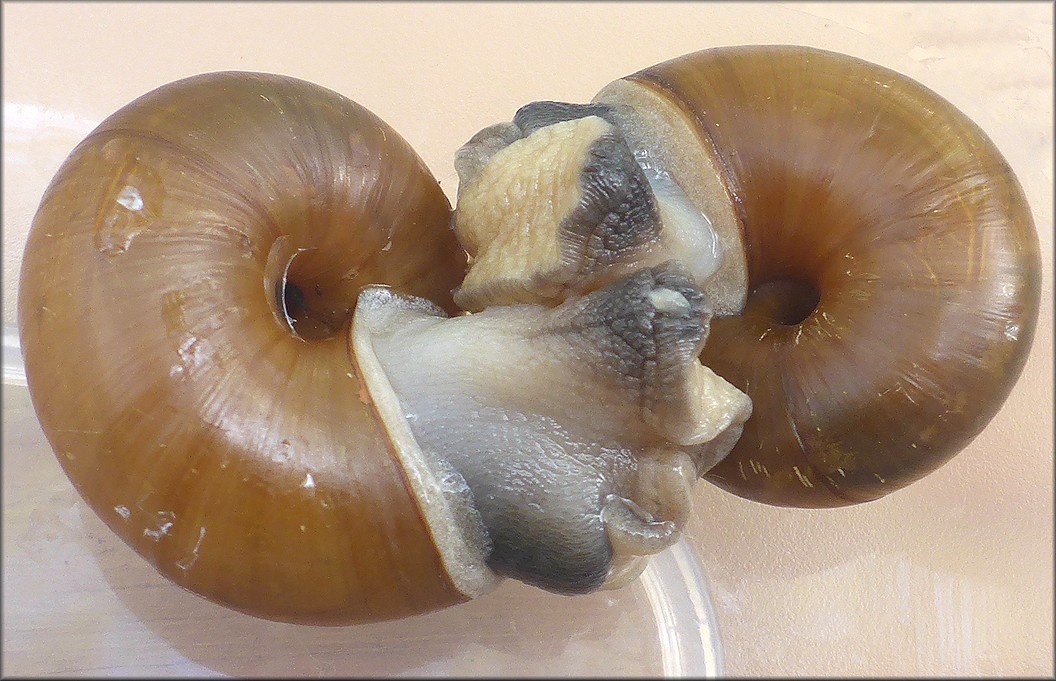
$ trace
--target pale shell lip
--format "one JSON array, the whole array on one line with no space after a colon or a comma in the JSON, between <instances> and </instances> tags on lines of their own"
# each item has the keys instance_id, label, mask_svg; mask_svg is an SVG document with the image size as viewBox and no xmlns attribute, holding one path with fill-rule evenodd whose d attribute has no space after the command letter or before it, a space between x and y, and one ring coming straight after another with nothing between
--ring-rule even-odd
<instances>
[{"instance_id":1,"label":"pale shell lip","mask_svg":"<svg viewBox=\"0 0 1056 681\"><path fill-rule=\"evenodd\" d=\"M443 565L455 588L469 599L474 598L493 590L502 579L487 566L485 553L469 537L487 536L478 515L464 496L457 494L450 481L459 474L441 461L429 457L422 451L404 415L404 409L376 354L371 335L372 330L392 322L392 312L405 306L422 306L424 301L402 298L386 287L376 286L364 289L360 295L349 333L349 345L353 363L376 409L412 493L418 501L420 511ZM447 316L438 308L430 307L430 311L441 316ZM467 522L481 525L467 528Z\"/></svg>"},{"instance_id":2,"label":"pale shell lip","mask_svg":"<svg viewBox=\"0 0 1056 681\"><path fill-rule=\"evenodd\" d=\"M733 200L722 178L721 166L709 144L695 132L691 122L677 106L646 85L625 78L614 81L598 92L591 102L628 107L635 113L621 121L621 131L634 148L645 148L660 161L676 183L709 221L716 232L723 257L718 270L699 285L712 303L714 314L722 316L741 313L747 299L747 264L742 227L734 207Z\"/></svg>"}]
</instances>

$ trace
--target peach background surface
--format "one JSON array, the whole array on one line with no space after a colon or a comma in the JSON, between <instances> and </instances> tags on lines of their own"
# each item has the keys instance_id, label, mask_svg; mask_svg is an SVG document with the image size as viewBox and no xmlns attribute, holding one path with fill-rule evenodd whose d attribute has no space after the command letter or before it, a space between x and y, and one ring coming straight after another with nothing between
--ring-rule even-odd
<instances>
[{"instance_id":1,"label":"peach background surface","mask_svg":"<svg viewBox=\"0 0 1056 681\"><path fill-rule=\"evenodd\" d=\"M489 3L209 4L163 3L3 4L3 324L12 328L21 253L32 214L52 174L76 143L110 112L158 85L199 72L234 69L279 72L320 83L363 104L391 124L417 149L453 200L458 181L451 164L454 151L482 126L510 118L519 105L534 100L588 101L608 81L675 56L714 45L794 42L844 52L905 72L951 101L987 131L1019 177L1034 212L1044 263L1042 317L1025 373L996 419L960 456L925 480L874 503L835 511L804 511L757 506L702 483L686 536L707 576L729 675L1049 675L1053 671L1053 7L1050 3L868 4L814 3ZM97 673L215 674L590 673L603 669L630 674L657 673L655 631L634 633L647 596L636 585L626 594L564 599L513 586L449 613L347 630L296 629L230 614L166 583L107 531L79 500L52 457L24 397L4 390L4 672L8 674Z\"/></svg>"}]
</instances>

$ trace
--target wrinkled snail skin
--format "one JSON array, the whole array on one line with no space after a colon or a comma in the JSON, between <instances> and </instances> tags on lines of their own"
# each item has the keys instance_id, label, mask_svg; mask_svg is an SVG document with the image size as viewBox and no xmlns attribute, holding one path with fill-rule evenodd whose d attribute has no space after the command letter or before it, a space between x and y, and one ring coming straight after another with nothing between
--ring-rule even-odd
<instances>
[{"instance_id":1,"label":"wrinkled snail skin","mask_svg":"<svg viewBox=\"0 0 1056 681\"><path fill-rule=\"evenodd\" d=\"M657 115L686 125L712 159L743 236L750 292L742 314L716 317L701 361L753 398L754 412L732 453L705 475L711 481L741 496L780 505L835 506L874 499L902 487L942 465L985 427L1007 397L1025 362L1035 329L1040 293L1040 261L1037 235L1024 194L1010 167L981 129L945 100L914 81L882 67L834 53L796 47L737 47L702 51L650 67L606 89L596 101L656 106Z\"/></svg>"},{"instance_id":2,"label":"wrinkled snail skin","mask_svg":"<svg viewBox=\"0 0 1056 681\"><path fill-rule=\"evenodd\" d=\"M673 544L688 515L691 488L698 476L694 444L710 444L721 434L740 425L751 413L747 397L700 365L696 358L706 340L709 312L703 296L677 264L644 269L588 295L573 298L554 308L532 305L491 306L479 313L453 318L383 291L363 293L353 325L353 345L358 362L378 361L385 371L365 371L372 396L399 395L400 413L386 418L405 461L434 458L459 475L433 474L432 480L463 480L468 499L449 495L455 518L464 517L458 506L471 506L480 524L490 570L562 594L586 593L611 584L610 573Z\"/></svg>"},{"instance_id":3,"label":"wrinkled snail skin","mask_svg":"<svg viewBox=\"0 0 1056 681\"><path fill-rule=\"evenodd\" d=\"M30 393L42 426L66 473L100 519L175 583L236 609L266 618L325 624L396 618L466 600L441 569L439 555L348 355L344 328L361 286L380 282L454 310L449 294L464 273L465 257L449 230L450 203L408 143L371 113L331 91L293 78L248 73L213 73L162 86L109 117L73 151L47 190L29 235L21 276L19 323ZM295 313L309 341L291 334L274 294L287 277L305 303Z\"/></svg>"}]
</instances>

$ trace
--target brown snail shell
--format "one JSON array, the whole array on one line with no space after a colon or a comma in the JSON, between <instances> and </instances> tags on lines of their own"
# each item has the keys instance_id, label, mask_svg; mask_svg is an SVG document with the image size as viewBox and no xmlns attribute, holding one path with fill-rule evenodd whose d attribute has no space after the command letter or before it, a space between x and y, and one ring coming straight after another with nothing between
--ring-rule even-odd
<instances>
[{"instance_id":1,"label":"brown snail shell","mask_svg":"<svg viewBox=\"0 0 1056 681\"><path fill-rule=\"evenodd\" d=\"M450 293L464 270L464 255L448 229L449 201L412 148L379 118L334 92L293 78L262 74L214 73L178 81L149 92L104 121L68 158L47 190L29 236L22 270L19 321L30 392L43 428L69 478L104 522L167 577L186 588L250 614L292 621L328 623L396 618L465 600L440 568L436 550L349 360L343 327L361 286L381 282L452 308ZM289 281L300 294L287 305L299 310L278 310L273 292ZM301 336L283 324L286 312Z\"/></svg>"},{"instance_id":2,"label":"brown snail shell","mask_svg":"<svg viewBox=\"0 0 1056 681\"><path fill-rule=\"evenodd\" d=\"M821 50L786 46L745 46L707 50L664 62L608 86L595 101L629 104L678 130L706 159L688 172L710 172L711 197L725 195L726 204L706 207L742 239L747 271L746 305L738 314L716 318L701 361L751 397L755 410L734 450L704 477L739 496L778 505L822 507L869 501L901 488L945 463L984 428L1005 400L1024 365L1034 332L1040 297L1039 242L1024 194L1010 167L983 131L950 103L910 78L855 58Z\"/></svg>"}]
</instances>

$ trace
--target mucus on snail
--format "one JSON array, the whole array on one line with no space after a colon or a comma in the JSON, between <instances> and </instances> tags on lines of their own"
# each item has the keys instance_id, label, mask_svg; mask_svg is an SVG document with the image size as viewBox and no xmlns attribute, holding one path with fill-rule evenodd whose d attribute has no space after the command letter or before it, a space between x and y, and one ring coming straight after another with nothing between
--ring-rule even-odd
<instances>
[{"instance_id":1,"label":"mucus on snail","mask_svg":"<svg viewBox=\"0 0 1056 681\"><path fill-rule=\"evenodd\" d=\"M460 182L455 214L430 173L404 140L375 116L334 92L287 77L246 73L211 73L166 85L134 101L103 122L66 160L40 203L23 260L18 319L31 395L45 433L76 489L108 526L170 580L219 603L266 619L333 624L393 618L433 610L485 593L507 575L565 594L624 584L644 567L644 557L672 543L689 514L693 481L701 476L741 496L779 505L836 506L878 498L936 469L984 428L1019 377L1038 311L1040 259L1030 212L1015 176L982 131L947 102L908 78L850 57L801 47L745 47L708 50L661 64L610 84L589 104L535 103L473 137L455 158Z\"/></svg>"}]
</instances>

